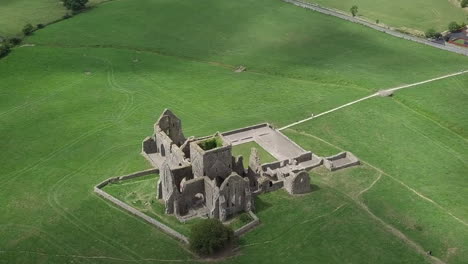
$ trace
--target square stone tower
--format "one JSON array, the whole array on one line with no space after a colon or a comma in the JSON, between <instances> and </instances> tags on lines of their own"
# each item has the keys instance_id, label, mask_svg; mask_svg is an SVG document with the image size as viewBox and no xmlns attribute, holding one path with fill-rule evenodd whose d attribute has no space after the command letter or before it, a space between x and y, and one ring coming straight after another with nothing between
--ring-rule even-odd
<instances>
[{"instance_id":1,"label":"square stone tower","mask_svg":"<svg viewBox=\"0 0 468 264\"><path fill-rule=\"evenodd\" d=\"M211 137L195 141L190 143L190 157L192 165L192 170L195 177L207 176L212 180L218 177L222 181L232 173L232 145L226 142L221 135L217 134Z\"/></svg>"}]
</instances>

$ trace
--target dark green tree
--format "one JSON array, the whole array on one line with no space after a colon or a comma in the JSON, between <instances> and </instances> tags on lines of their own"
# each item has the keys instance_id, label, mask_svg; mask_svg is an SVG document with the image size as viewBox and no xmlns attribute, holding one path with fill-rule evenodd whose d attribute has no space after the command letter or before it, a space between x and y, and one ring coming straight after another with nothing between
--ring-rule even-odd
<instances>
[{"instance_id":1,"label":"dark green tree","mask_svg":"<svg viewBox=\"0 0 468 264\"><path fill-rule=\"evenodd\" d=\"M10 51L10 46L6 43L0 43L0 58L1 58L7 55Z\"/></svg>"},{"instance_id":2,"label":"dark green tree","mask_svg":"<svg viewBox=\"0 0 468 264\"><path fill-rule=\"evenodd\" d=\"M353 5L350 10L354 18L356 16L358 12L358 6L354 5Z\"/></svg>"},{"instance_id":3,"label":"dark green tree","mask_svg":"<svg viewBox=\"0 0 468 264\"><path fill-rule=\"evenodd\" d=\"M232 229L222 224L219 220L215 219L206 219L193 225L189 236L190 248L197 253L201 255L211 255L224 248L234 241L234 233Z\"/></svg>"},{"instance_id":4,"label":"dark green tree","mask_svg":"<svg viewBox=\"0 0 468 264\"><path fill-rule=\"evenodd\" d=\"M451 32L455 32L460 30L461 28L461 24L460 26L457 22L453 21L454 22L450 22L448 26L449 31Z\"/></svg>"},{"instance_id":5,"label":"dark green tree","mask_svg":"<svg viewBox=\"0 0 468 264\"><path fill-rule=\"evenodd\" d=\"M462 0L461 3L461 7L463 8L468 7L468 0Z\"/></svg>"},{"instance_id":6,"label":"dark green tree","mask_svg":"<svg viewBox=\"0 0 468 264\"><path fill-rule=\"evenodd\" d=\"M86 8L86 4L88 3L88 0L64 0L63 3L66 8L75 12L80 11Z\"/></svg>"},{"instance_id":7,"label":"dark green tree","mask_svg":"<svg viewBox=\"0 0 468 264\"><path fill-rule=\"evenodd\" d=\"M432 29L427 30L425 33L426 38L434 38L436 34L437 33L435 29L431 28Z\"/></svg>"},{"instance_id":8,"label":"dark green tree","mask_svg":"<svg viewBox=\"0 0 468 264\"><path fill-rule=\"evenodd\" d=\"M23 35L28 35L32 34L33 30L34 32L34 27L30 24L29 23L27 24L23 27L22 32L25 34Z\"/></svg>"}]
</instances>

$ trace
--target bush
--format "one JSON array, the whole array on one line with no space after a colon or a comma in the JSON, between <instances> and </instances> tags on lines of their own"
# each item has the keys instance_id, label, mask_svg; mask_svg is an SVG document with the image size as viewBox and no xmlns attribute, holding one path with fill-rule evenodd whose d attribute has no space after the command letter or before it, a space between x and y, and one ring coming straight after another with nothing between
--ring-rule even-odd
<instances>
[{"instance_id":1,"label":"bush","mask_svg":"<svg viewBox=\"0 0 468 264\"><path fill-rule=\"evenodd\" d=\"M14 37L10 39L9 40L10 45L14 46L19 45L22 41L22 39L17 37Z\"/></svg>"},{"instance_id":2,"label":"bush","mask_svg":"<svg viewBox=\"0 0 468 264\"><path fill-rule=\"evenodd\" d=\"M244 213L240 215L239 219L241 222L246 224L247 223L251 222L252 219L251 218L247 213Z\"/></svg>"},{"instance_id":3,"label":"bush","mask_svg":"<svg viewBox=\"0 0 468 264\"><path fill-rule=\"evenodd\" d=\"M353 18L354 17L357 15L358 11L358 6L354 5L355 6L352 6L350 10L352 14Z\"/></svg>"},{"instance_id":4,"label":"bush","mask_svg":"<svg viewBox=\"0 0 468 264\"><path fill-rule=\"evenodd\" d=\"M86 8L86 3L87 5L88 0L64 0L63 3L66 8L75 12L78 11L80 11Z\"/></svg>"},{"instance_id":5,"label":"bush","mask_svg":"<svg viewBox=\"0 0 468 264\"><path fill-rule=\"evenodd\" d=\"M436 31L436 30L432 28L428 30L425 33L426 38L436 39L440 39L442 36L442 34L441 33Z\"/></svg>"},{"instance_id":6,"label":"bush","mask_svg":"<svg viewBox=\"0 0 468 264\"><path fill-rule=\"evenodd\" d=\"M379 24L380 22L380 20L378 18L376 21L376 24Z\"/></svg>"},{"instance_id":7,"label":"bush","mask_svg":"<svg viewBox=\"0 0 468 264\"><path fill-rule=\"evenodd\" d=\"M22 32L25 34L23 35L28 35L32 34L33 30L34 32L34 27L30 24L29 23L27 24L23 27Z\"/></svg>"},{"instance_id":8,"label":"bush","mask_svg":"<svg viewBox=\"0 0 468 264\"><path fill-rule=\"evenodd\" d=\"M7 55L10 51L10 46L8 44L4 43L0 43L0 58L1 58Z\"/></svg>"},{"instance_id":9,"label":"bush","mask_svg":"<svg viewBox=\"0 0 468 264\"><path fill-rule=\"evenodd\" d=\"M65 19L68 19L72 17L72 15L68 13L66 14L61 18Z\"/></svg>"},{"instance_id":10,"label":"bush","mask_svg":"<svg viewBox=\"0 0 468 264\"><path fill-rule=\"evenodd\" d=\"M468 0L462 0L461 3L461 7L463 8L468 7Z\"/></svg>"},{"instance_id":11,"label":"bush","mask_svg":"<svg viewBox=\"0 0 468 264\"><path fill-rule=\"evenodd\" d=\"M232 229L228 227L223 225L219 220L215 219L206 219L193 225L189 236L190 248L197 253L201 255L211 255L225 248L234 241L234 233Z\"/></svg>"},{"instance_id":12,"label":"bush","mask_svg":"<svg viewBox=\"0 0 468 264\"><path fill-rule=\"evenodd\" d=\"M432 29L427 30L425 33L426 38L434 38L434 37L436 33L435 29L431 28Z\"/></svg>"},{"instance_id":13,"label":"bush","mask_svg":"<svg viewBox=\"0 0 468 264\"><path fill-rule=\"evenodd\" d=\"M456 32L460 30L463 27L456 22L454 21L452 22L450 22L448 26L448 28L450 32Z\"/></svg>"},{"instance_id":14,"label":"bush","mask_svg":"<svg viewBox=\"0 0 468 264\"><path fill-rule=\"evenodd\" d=\"M37 24L37 26L35 26L39 29L40 29L44 28L44 24Z\"/></svg>"}]
</instances>

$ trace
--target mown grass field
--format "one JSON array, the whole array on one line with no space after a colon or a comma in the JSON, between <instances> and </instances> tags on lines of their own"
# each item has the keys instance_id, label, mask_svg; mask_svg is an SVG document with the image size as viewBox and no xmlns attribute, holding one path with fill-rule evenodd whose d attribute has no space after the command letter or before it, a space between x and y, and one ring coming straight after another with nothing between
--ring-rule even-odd
<instances>
[{"instance_id":1,"label":"mown grass field","mask_svg":"<svg viewBox=\"0 0 468 264\"><path fill-rule=\"evenodd\" d=\"M377 90L431 78L468 68L468 58L398 39L336 19L270 0L224 2L205 0L196 2L178 1L121 0L103 4L88 12L38 31L24 41L36 46L15 48L9 56L0 60L0 134L2 138L0 157L0 263L148 263L166 260L194 261L195 257L174 240L141 221L116 208L92 193L92 186L107 178L148 168L149 164L139 155L142 139L151 134L153 124L164 108L170 108L182 119L186 135L202 136L267 121L278 127L354 100ZM466 207L466 112L467 76L463 76L398 92L394 98L376 98L291 129L284 132L298 143L320 155L334 154L342 148L351 151L366 162L365 166L330 175L320 170L312 171L313 194L293 198L280 191L262 196L256 206L262 225L242 238L240 254L224 261L236 263L307 262L334 263L423 263L428 260L393 234L365 208L447 263L462 263L467 257L468 218ZM247 73L233 73L236 65L246 65ZM386 173L372 186L381 173L372 165ZM335 27L341 34L328 34ZM414 191L433 201L418 196Z\"/></svg>"},{"instance_id":2,"label":"mown grass field","mask_svg":"<svg viewBox=\"0 0 468 264\"><path fill-rule=\"evenodd\" d=\"M463 22L467 22L467 18L468 12L455 4L456 0L410 0L412 1L398 0L389 1L381 0L306 0L306 1L341 10L349 13L352 6L357 5L359 9L358 14L372 20L380 20L380 22L390 26L401 28L405 27L415 29L424 32L431 28L441 31L447 30L448 24L452 21Z\"/></svg>"},{"instance_id":3,"label":"mown grass field","mask_svg":"<svg viewBox=\"0 0 468 264\"><path fill-rule=\"evenodd\" d=\"M22 34L22 28L29 23L35 26L38 24L46 24L62 18L67 12L61 1L53 0L2 0L0 3L0 37L9 38L7 37L17 36ZM105 1L103 0L90 0L88 4L89 6L93 6L98 3Z\"/></svg>"}]
</instances>

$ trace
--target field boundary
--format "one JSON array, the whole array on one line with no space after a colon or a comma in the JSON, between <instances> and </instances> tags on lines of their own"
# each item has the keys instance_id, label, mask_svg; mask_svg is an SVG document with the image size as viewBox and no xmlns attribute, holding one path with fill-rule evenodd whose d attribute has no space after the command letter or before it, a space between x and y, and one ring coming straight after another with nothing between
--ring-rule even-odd
<instances>
[{"instance_id":1,"label":"field boundary","mask_svg":"<svg viewBox=\"0 0 468 264\"><path fill-rule=\"evenodd\" d=\"M106 192L101 189L109 184L117 182L122 181L128 180L153 174L159 173L159 169L150 169L136 172L127 175L114 177L109 178L101 182L94 187L94 192L101 197L133 215L134 215L144 220L162 231L172 237L186 244L189 244L189 239L184 235L175 230L163 223L143 213L137 209L131 206ZM234 235L239 237L250 231L260 224L260 219L251 211L247 211L252 220L234 231Z\"/></svg>"},{"instance_id":2,"label":"field boundary","mask_svg":"<svg viewBox=\"0 0 468 264\"><path fill-rule=\"evenodd\" d=\"M319 117L336 111L349 106L377 96L387 96L391 95L396 91L432 82L452 77L468 73L468 69L463 71L460 71L455 73L449 74L442 76L423 81L411 84L405 85L400 86L380 91L365 97L356 100L334 108L310 117L298 121L282 127L278 129L280 131L297 125L311 120ZM285 1L290 1L288 0L282 0Z\"/></svg>"},{"instance_id":3,"label":"field boundary","mask_svg":"<svg viewBox=\"0 0 468 264\"><path fill-rule=\"evenodd\" d=\"M234 235L238 236L239 237L244 234L250 231L260 224L260 220L259 219L252 211L248 211L249 216L252 218L252 221L239 228L234 231Z\"/></svg>"},{"instance_id":4,"label":"field boundary","mask_svg":"<svg viewBox=\"0 0 468 264\"><path fill-rule=\"evenodd\" d=\"M407 34L402 33L390 28L385 27L371 22L358 17L353 17L349 15L339 11L330 8L324 7L314 3L309 3L303 2L299 0L280 0L300 7L336 17L347 21L365 26L373 29L393 36L437 48L443 50L456 53L463 55L468 56L468 49L459 47L454 45L443 45L421 38Z\"/></svg>"},{"instance_id":5,"label":"field boundary","mask_svg":"<svg viewBox=\"0 0 468 264\"><path fill-rule=\"evenodd\" d=\"M189 242L188 238L168 226L149 216L130 206L124 202L104 191L102 189L110 183L113 183L118 181L127 180L148 175L156 173L159 173L159 169L151 169L137 172L123 176L113 177L109 178L98 184L94 188L94 192L101 197L107 200L133 215L134 215L142 219L174 238L186 244L190 243Z\"/></svg>"}]
</instances>

